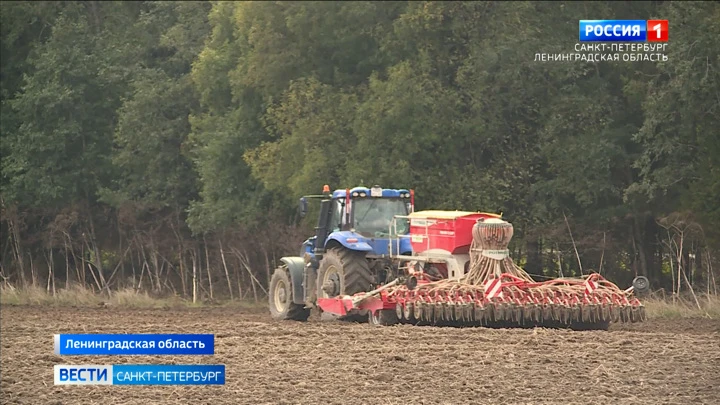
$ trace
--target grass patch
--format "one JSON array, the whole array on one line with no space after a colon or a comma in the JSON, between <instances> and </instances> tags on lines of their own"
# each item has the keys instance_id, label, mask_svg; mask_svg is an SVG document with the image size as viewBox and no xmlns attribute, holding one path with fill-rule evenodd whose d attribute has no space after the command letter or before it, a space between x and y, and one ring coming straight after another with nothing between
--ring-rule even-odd
<instances>
[{"instance_id":1,"label":"grass patch","mask_svg":"<svg viewBox=\"0 0 720 405\"><path fill-rule=\"evenodd\" d=\"M103 301L100 297L95 295L90 290L77 286L73 286L68 289L58 289L56 295L49 294L42 288L32 286L22 289L5 286L0 287L0 303L4 305L42 305L75 306L94 306L101 305Z\"/></svg>"},{"instance_id":2,"label":"grass patch","mask_svg":"<svg viewBox=\"0 0 720 405\"><path fill-rule=\"evenodd\" d=\"M645 306L647 315L649 319L656 318L672 319L687 318L703 318L720 319L720 297L709 295L704 296L698 296L698 300L700 308L693 298L684 297L676 298L675 303L671 299L649 298L640 299Z\"/></svg>"},{"instance_id":3,"label":"grass patch","mask_svg":"<svg viewBox=\"0 0 720 405\"><path fill-rule=\"evenodd\" d=\"M261 299L257 302L250 300L229 300L199 301L195 303L179 296L155 297L143 292L136 292L132 289L125 289L112 292L110 297L98 294L87 288L76 285L66 289L59 289L54 296L41 287L30 287L23 289L15 288L7 285L0 286L0 305L17 306L32 305L37 306L72 307L98 307L103 306L125 308L166 308L194 308L213 307L232 308L242 310L260 311L267 309L267 299ZM677 298L674 303L671 299L665 298L651 297L641 298L641 302L645 305L648 318L655 319L703 318L720 319L720 298L716 296L706 296L698 296L700 308L692 297L685 297Z\"/></svg>"},{"instance_id":4,"label":"grass patch","mask_svg":"<svg viewBox=\"0 0 720 405\"><path fill-rule=\"evenodd\" d=\"M104 294L98 294L87 288L80 286L72 286L67 289L58 289L54 295L39 287L29 287L20 289L4 285L0 287L0 305L15 306L25 306L29 305L37 306L72 307L99 307L103 306L125 308L165 308L222 307L244 309L259 309L267 307L266 299L258 302L245 300L201 302L193 302L178 296L160 297L155 297L143 292L137 292L132 289L125 289L111 292L110 298Z\"/></svg>"}]
</instances>

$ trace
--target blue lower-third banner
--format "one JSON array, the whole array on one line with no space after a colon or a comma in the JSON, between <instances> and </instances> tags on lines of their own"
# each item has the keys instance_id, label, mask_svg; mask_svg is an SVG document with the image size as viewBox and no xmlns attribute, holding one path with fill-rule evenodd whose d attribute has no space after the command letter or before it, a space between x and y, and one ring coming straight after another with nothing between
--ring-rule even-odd
<instances>
[{"instance_id":1,"label":"blue lower-third banner","mask_svg":"<svg viewBox=\"0 0 720 405\"><path fill-rule=\"evenodd\" d=\"M225 385L225 365L138 365L122 364L120 365L54 365L54 385L60 385Z\"/></svg>"},{"instance_id":2,"label":"blue lower-third banner","mask_svg":"<svg viewBox=\"0 0 720 405\"><path fill-rule=\"evenodd\" d=\"M54 349L56 355L214 355L214 335L210 334L54 334Z\"/></svg>"}]
</instances>

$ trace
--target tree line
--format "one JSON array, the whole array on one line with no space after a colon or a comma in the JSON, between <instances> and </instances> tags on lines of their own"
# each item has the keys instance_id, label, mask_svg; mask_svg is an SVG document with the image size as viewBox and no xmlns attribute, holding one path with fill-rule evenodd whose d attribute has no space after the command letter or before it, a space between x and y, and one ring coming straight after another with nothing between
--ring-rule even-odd
<instances>
[{"instance_id":1,"label":"tree line","mask_svg":"<svg viewBox=\"0 0 720 405\"><path fill-rule=\"evenodd\" d=\"M300 221L295 210L297 197L323 189L375 185L416 189L417 209L501 211L515 227L513 258L531 273L543 278L599 272L624 287L637 275L647 275L654 290L686 291L689 285L714 293L720 235L720 46L720 5L710 2L194 2L9 1L0 3L1 39L1 274L4 284L41 286L51 292L77 283L105 293L120 288L203 299L262 297L277 258L298 253L302 239L312 234L312 217ZM669 19L667 61L538 62L534 54L575 52L579 19Z\"/></svg>"}]
</instances>

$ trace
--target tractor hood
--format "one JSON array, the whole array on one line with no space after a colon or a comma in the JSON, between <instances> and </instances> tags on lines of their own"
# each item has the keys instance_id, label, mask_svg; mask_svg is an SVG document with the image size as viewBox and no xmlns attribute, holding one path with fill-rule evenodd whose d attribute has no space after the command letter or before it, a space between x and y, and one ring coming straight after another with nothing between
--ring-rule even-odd
<instances>
[{"instance_id":1,"label":"tractor hood","mask_svg":"<svg viewBox=\"0 0 720 405\"><path fill-rule=\"evenodd\" d=\"M339 243L348 249L365 252L376 255L386 255L390 254L390 245L389 247L390 238L384 237L379 238L367 237L352 231L338 231L330 234L327 239L325 246L332 240ZM392 254L408 253L412 251L411 244L409 238L392 238ZM398 250L398 242L400 250Z\"/></svg>"}]
</instances>

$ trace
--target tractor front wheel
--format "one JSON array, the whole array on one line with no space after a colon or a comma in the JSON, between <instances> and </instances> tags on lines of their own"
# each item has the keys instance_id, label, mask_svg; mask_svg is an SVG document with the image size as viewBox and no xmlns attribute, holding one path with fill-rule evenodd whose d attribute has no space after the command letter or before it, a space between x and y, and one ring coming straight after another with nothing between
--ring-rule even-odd
<instances>
[{"instance_id":1,"label":"tractor front wheel","mask_svg":"<svg viewBox=\"0 0 720 405\"><path fill-rule=\"evenodd\" d=\"M310 309L301 304L297 304L293 302L292 291L292 283L286 266L280 266L275 271L271 279L269 287L269 306L272 318L276 320L287 320L306 321L310 315Z\"/></svg>"}]
</instances>

